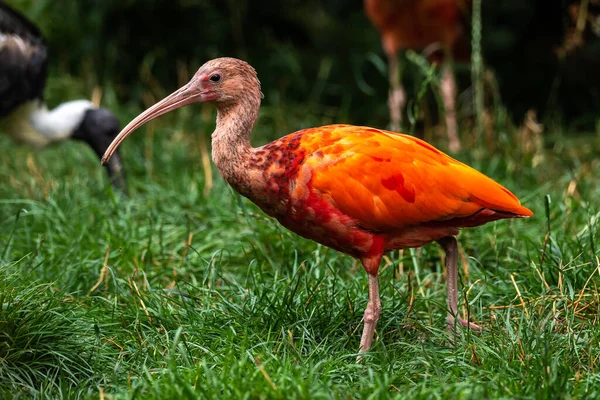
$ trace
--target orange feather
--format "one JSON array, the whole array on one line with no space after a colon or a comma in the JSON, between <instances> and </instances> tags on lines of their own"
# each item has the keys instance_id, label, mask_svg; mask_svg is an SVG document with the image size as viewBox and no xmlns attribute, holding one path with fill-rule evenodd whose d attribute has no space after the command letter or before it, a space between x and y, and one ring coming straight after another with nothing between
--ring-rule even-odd
<instances>
[{"instance_id":1,"label":"orange feather","mask_svg":"<svg viewBox=\"0 0 600 400\"><path fill-rule=\"evenodd\" d=\"M443 153L425 142L412 136L366 127L347 125L329 125L293 133L257 149L257 156L249 166L249 171L261 171L265 182L255 189L251 187L235 187L244 195L251 198L266 212L292 231L330 247L361 258L375 251L396 249L421 246L427 243L457 234L459 228L475 226L499 219L531 216L532 212L521 205L518 199L508 190L483 174Z\"/></svg>"},{"instance_id":2,"label":"orange feather","mask_svg":"<svg viewBox=\"0 0 600 400\"><path fill-rule=\"evenodd\" d=\"M485 209L522 216L529 216L533 213L521 205L518 199L505 188L483 174L439 151L425 142L412 136L365 127L346 125L333 125L324 127L303 130L301 147L309 153L304 163L310 166L313 176L311 186L344 213L361 221L362 226L375 231L393 230L412 225L467 217Z\"/></svg>"}]
</instances>

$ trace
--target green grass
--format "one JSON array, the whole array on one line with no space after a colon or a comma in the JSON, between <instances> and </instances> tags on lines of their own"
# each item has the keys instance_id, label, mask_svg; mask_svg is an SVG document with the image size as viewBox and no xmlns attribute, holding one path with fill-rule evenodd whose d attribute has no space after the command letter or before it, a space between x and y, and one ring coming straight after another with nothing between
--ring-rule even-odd
<instances>
[{"instance_id":1,"label":"green grass","mask_svg":"<svg viewBox=\"0 0 600 400\"><path fill-rule=\"evenodd\" d=\"M600 301L598 205L600 173L599 140L590 135L578 140L546 128L546 148L529 154L521 150L516 131L498 127L494 149L474 144L458 157L512 189L536 215L528 220L501 221L461 232L461 309L487 330L480 334L467 332L450 348L445 328L445 283L438 245L389 254L381 273L383 311L373 349L362 364L356 364L362 314L367 301L366 274L353 259L291 234L227 187L211 165L213 184L208 186L201 151L202 138L207 139L215 122L190 109L165 118L132 136L123 146L130 187L128 198L112 192L93 154L82 144L70 143L33 153L0 137L0 394L6 398L273 398L592 398L600 395L598 309ZM256 144L298 128L328 122L327 117L267 107L258 124ZM124 112L123 121L134 116L134 110Z\"/></svg>"}]
</instances>

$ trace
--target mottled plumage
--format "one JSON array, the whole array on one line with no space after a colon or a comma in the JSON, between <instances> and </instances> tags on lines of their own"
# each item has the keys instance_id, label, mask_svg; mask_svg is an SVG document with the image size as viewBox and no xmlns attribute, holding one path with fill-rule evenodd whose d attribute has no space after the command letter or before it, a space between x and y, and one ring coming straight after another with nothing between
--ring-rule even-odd
<instances>
[{"instance_id":1,"label":"mottled plumage","mask_svg":"<svg viewBox=\"0 0 600 400\"><path fill-rule=\"evenodd\" d=\"M265 212L293 232L360 259L369 276L369 304L365 313L365 326L361 342L361 351L366 351L370 346L380 309L377 275L381 258L385 251L420 246L437 240L447 253L448 283L448 329L454 329L455 316L461 325L480 328L461 319L457 314L456 234L460 228L480 225L496 219L522 217L533 215L512 193L486 176L444 154L425 142L411 136L365 127L346 125L332 125L298 131L258 148L252 148L249 139L260 105L260 85L253 68L237 59L223 58L207 62L185 86L142 113L125 127L108 149L103 158L105 163L125 137L146 122L178 107L197 102L207 101L215 103L218 109L217 126L212 136L213 159L224 179L237 191L255 203Z\"/></svg>"},{"instance_id":2,"label":"mottled plumage","mask_svg":"<svg viewBox=\"0 0 600 400\"><path fill-rule=\"evenodd\" d=\"M243 169L261 176L258 182L245 187L231 183L241 193L252 200L268 214L276 218L289 229L303 236L356 257L360 257L369 252L375 238L380 237L386 250L420 246L458 232L458 228L479 225L497 219L531 215L509 191L484 175L444 154L422 140L406 135L365 127L346 125L331 125L307 129L288 135L253 151L251 157L247 159Z\"/></svg>"}]
</instances>

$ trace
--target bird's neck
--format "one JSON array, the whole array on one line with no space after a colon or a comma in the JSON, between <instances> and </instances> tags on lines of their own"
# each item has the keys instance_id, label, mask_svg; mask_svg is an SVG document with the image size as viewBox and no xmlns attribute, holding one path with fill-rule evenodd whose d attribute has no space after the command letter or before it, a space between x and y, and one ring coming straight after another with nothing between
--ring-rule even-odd
<instances>
[{"instance_id":1,"label":"bird's neck","mask_svg":"<svg viewBox=\"0 0 600 400\"><path fill-rule=\"evenodd\" d=\"M234 187L239 180L244 180L247 173L247 166L254 150L250 143L251 133L258 114L260 101L245 100L232 105L225 106L221 105L218 109L216 128L212 135L212 158L220 173L223 178Z\"/></svg>"}]
</instances>

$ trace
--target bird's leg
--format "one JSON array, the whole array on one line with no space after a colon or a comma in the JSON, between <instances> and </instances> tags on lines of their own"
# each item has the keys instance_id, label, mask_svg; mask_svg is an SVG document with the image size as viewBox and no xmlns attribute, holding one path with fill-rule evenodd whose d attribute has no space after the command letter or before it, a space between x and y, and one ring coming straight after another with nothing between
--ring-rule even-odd
<instances>
[{"instance_id":1,"label":"bird's leg","mask_svg":"<svg viewBox=\"0 0 600 400\"><path fill-rule=\"evenodd\" d=\"M442 70L442 76L440 86L440 90L444 107L446 128L449 141L449 150L452 152L460 151L461 145L458 133L456 111L455 107L456 99L456 83L451 62L446 62Z\"/></svg>"},{"instance_id":2,"label":"bird's leg","mask_svg":"<svg viewBox=\"0 0 600 400\"><path fill-rule=\"evenodd\" d=\"M458 322L463 326L478 331L483 330L478 325L469 322L461 318L458 314L458 273L457 269L458 259L458 250L456 238L452 236L448 236L438 241L445 251L446 257L447 281L447 300L448 306L447 323L449 334L453 337L455 326L455 318L458 318Z\"/></svg>"},{"instance_id":3,"label":"bird's leg","mask_svg":"<svg viewBox=\"0 0 600 400\"><path fill-rule=\"evenodd\" d=\"M399 55L396 53L388 56L389 64L388 63L389 83L390 87L389 92L388 104L391 123L391 130L394 131L399 132L401 128L402 114L406 104L406 98L404 89L401 83L401 70L399 62Z\"/></svg>"},{"instance_id":4,"label":"bird's leg","mask_svg":"<svg viewBox=\"0 0 600 400\"><path fill-rule=\"evenodd\" d=\"M375 274L368 273L369 293L369 301L364 313L364 319L363 317L364 326L360 344L360 348L359 352L362 353L367 352L371 346L375 330L381 311L381 304L379 294L378 276L376 272ZM359 356L357 361L360 361L361 357Z\"/></svg>"},{"instance_id":5,"label":"bird's leg","mask_svg":"<svg viewBox=\"0 0 600 400\"><path fill-rule=\"evenodd\" d=\"M106 165L107 170L111 183L113 187L119 190L125 195L127 191L127 187L125 179L125 175L122 167L121 160L119 153L115 153ZM103 153L99 153L101 157Z\"/></svg>"}]
</instances>

